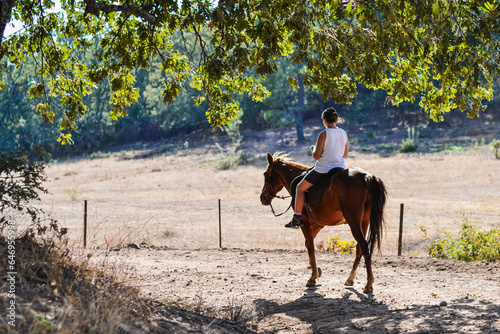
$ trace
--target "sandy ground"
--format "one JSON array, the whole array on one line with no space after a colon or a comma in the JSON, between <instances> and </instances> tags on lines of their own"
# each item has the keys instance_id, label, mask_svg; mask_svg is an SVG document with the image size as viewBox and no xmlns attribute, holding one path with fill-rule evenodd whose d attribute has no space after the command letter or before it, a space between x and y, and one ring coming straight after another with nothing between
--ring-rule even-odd
<instances>
[{"instance_id":1,"label":"sandy ground","mask_svg":"<svg viewBox=\"0 0 500 334\"><path fill-rule=\"evenodd\" d=\"M500 226L500 163L485 146L459 152L424 154L395 154L385 157L353 150L348 159L348 166L358 166L378 176L385 182L389 195L386 211L389 222L381 253L374 257L375 282L372 296L361 293L366 279L364 268L360 267L354 288L343 287L354 256L318 252L318 264L324 271L315 288L304 287L310 273L302 232L283 228L290 215L274 218L268 208L261 205L259 200L266 163L265 153L283 148L275 138L279 133L267 133L266 145L259 146L253 162L234 170L218 171L214 167L220 157L216 151L199 148L175 151L138 159L139 152L128 152L103 159L81 160L53 164L47 170L50 194L43 197L42 206L69 229L70 241L77 252L91 255L96 266L111 267L154 304L154 315L148 320L150 332L181 333L197 332L206 333L256 332L261 333L423 333L500 333L500 264L470 263L428 259L425 250L427 243L420 227L426 228L429 237L436 238L444 231L458 232L462 217L475 226L488 230ZM336 236L353 241L347 226L323 229L315 242ZM400 203L405 204L403 257L396 257ZM312 160L303 148L283 144L296 162L311 164ZM88 200L88 231L87 250L82 250L83 200ZM219 198L221 202L222 238L219 242ZM275 202L276 210L285 210L289 202ZM213 316L235 320L220 324ZM128 244L138 244L140 249L129 248Z\"/></svg>"},{"instance_id":2,"label":"sandy ground","mask_svg":"<svg viewBox=\"0 0 500 334\"><path fill-rule=\"evenodd\" d=\"M500 265L392 256L376 256L374 263L375 289L374 294L366 294L362 292L366 277L365 269L360 267L354 287L343 287L352 263L352 255L318 252L318 262L324 273L314 288L304 287L311 271L306 267L307 255L305 251L225 249L221 250L151 249L138 249L123 249L110 255L110 260L132 269L129 280L130 284L139 287L145 297L163 302L167 305L179 305L205 315L223 317L235 320L235 325L246 321L246 325L230 328L205 322L194 330L188 322L190 315L166 314L160 311L169 307L157 306L156 315L147 320L153 325L148 330L161 332L166 328L178 333L197 332L232 332L245 331L263 333L379 333L500 333Z\"/></svg>"}]
</instances>

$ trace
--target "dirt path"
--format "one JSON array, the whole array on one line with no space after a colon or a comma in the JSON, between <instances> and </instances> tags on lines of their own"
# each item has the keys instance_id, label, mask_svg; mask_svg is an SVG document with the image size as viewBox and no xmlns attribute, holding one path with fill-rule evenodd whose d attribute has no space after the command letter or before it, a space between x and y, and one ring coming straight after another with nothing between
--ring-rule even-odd
<instances>
[{"instance_id":1,"label":"dirt path","mask_svg":"<svg viewBox=\"0 0 500 334\"><path fill-rule=\"evenodd\" d=\"M223 250L144 249L124 249L112 253L110 260L129 269L131 284L139 287L143 296L163 302L156 310L156 316L149 320L155 325L150 330L161 332L166 329L176 333L202 332L311 333L358 333L362 331L369 333L500 333L500 264L474 263L428 259L376 256L374 261L375 293L367 295L361 292L367 275L361 266L354 287L343 287L352 263L353 255L333 254L317 251L317 260L324 273L315 288L304 287L310 273L307 267L307 255L305 251L227 249ZM236 320L221 324L202 317L195 321L196 315L186 312L180 315L171 309L167 310L165 305L178 305L201 314Z\"/></svg>"}]
</instances>

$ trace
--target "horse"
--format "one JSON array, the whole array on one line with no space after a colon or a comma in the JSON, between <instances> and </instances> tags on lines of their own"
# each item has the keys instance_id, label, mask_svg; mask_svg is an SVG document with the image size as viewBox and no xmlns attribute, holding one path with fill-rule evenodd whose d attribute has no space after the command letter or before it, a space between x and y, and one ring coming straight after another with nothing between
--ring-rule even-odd
<instances>
[{"instance_id":1,"label":"horse","mask_svg":"<svg viewBox=\"0 0 500 334\"><path fill-rule=\"evenodd\" d=\"M312 275L305 286L310 287L316 285L316 281L321 275L321 270L316 264L314 244L314 238L324 226L335 226L347 223L357 244L354 264L345 285L353 286L361 256L364 256L367 273L367 283L364 289L365 294L373 292L374 278L371 263L371 257L376 245L379 251L384 227L387 223L385 217L384 211L387 195L387 191L381 179L359 168L348 168L334 174L331 178L330 183L317 204L305 204L302 216L304 224L300 227L305 238L305 244L308 254ZM311 168L309 167L289 161L286 154L277 152L273 155L267 152L267 159L268 165L264 173L265 182L260 197L262 205L271 206L271 201L276 197L278 192L284 188L292 195L291 185L293 180ZM369 226L370 227L369 236L365 239Z\"/></svg>"}]
</instances>

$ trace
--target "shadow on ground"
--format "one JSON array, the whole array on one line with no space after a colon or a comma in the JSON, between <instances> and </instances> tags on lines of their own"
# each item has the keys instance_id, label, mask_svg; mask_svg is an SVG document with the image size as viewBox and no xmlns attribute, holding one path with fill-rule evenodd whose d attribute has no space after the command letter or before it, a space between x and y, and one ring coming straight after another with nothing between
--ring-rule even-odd
<instances>
[{"instance_id":1,"label":"shadow on ground","mask_svg":"<svg viewBox=\"0 0 500 334\"><path fill-rule=\"evenodd\" d=\"M368 333L461 333L465 332L480 333L500 333L500 306L467 298L458 299L442 305L410 305L401 310L377 301L375 294L363 294L353 288L347 288L340 298L328 298L317 292L315 288L308 288L302 297L292 302L281 305L275 302L264 299L255 300L254 305L261 316L258 333L276 333L277 328L283 332L294 332L300 328L309 327L309 331L315 333L358 333L362 331Z\"/></svg>"}]
</instances>

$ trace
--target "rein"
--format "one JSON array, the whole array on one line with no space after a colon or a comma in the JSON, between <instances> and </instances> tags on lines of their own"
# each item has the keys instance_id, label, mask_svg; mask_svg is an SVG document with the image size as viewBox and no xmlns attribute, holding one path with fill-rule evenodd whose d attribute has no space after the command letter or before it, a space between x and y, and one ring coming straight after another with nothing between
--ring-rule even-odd
<instances>
[{"instance_id":1,"label":"rein","mask_svg":"<svg viewBox=\"0 0 500 334\"><path fill-rule=\"evenodd\" d=\"M272 212L275 217L278 217L288 212L289 210L292 206L292 202L291 200L289 207L283 212L277 215L272 205L272 203L270 203L270 207ZM272 195L268 195L279 199L284 199L292 197L293 196L286 196Z\"/></svg>"}]
</instances>

